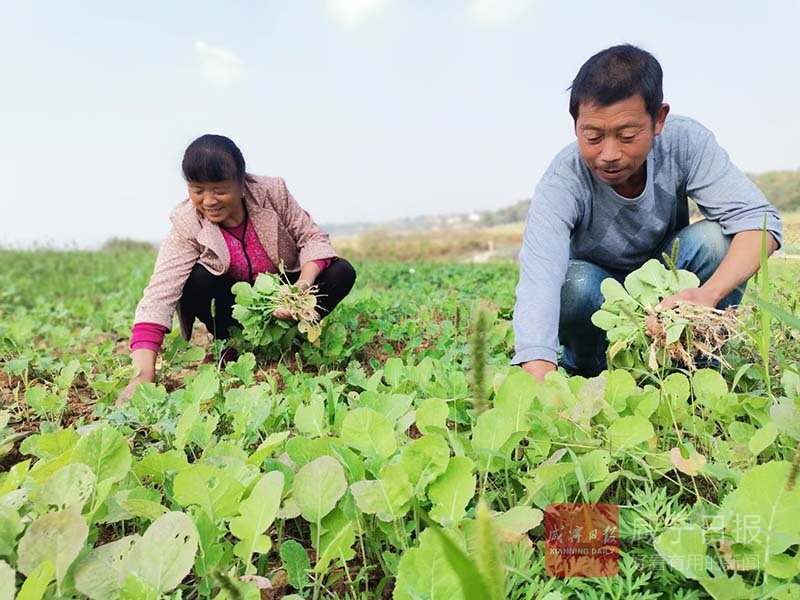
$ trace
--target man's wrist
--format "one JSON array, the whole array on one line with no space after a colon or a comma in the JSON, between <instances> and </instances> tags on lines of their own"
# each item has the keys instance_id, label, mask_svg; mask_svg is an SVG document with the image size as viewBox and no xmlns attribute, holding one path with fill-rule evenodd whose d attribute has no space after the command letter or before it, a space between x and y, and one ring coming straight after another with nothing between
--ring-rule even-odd
<instances>
[{"instance_id":1,"label":"man's wrist","mask_svg":"<svg viewBox=\"0 0 800 600\"><path fill-rule=\"evenodd\" d=\"M716 307L729 292L726 292L710 281L708 282L699 288L708 299L707 305Z\"/></svg>"},{"instance_id":2,"label":"man's wrist","mask_svg":"<svg viewBox=\"0 0 800 600\"><path fill-rule=\"evenodd\" d=\"M522 369L539 381L543 380L546 374L557 369L557 365L554 363L546 360L538 359L536 360L528 361L520 365Z\"/></svg>"}]
</instances>

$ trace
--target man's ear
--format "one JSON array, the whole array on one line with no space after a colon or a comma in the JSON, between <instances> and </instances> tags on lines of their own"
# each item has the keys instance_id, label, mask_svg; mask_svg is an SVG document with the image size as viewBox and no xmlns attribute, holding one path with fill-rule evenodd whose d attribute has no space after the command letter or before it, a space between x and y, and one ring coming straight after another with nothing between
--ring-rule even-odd
<instances>
[{"instance_id":1,"label":"man's ear","mask_svg":"<svg viewBox=\"0 0 800 600\"><path fill-rule=\"evenodd\" d=\"M654 134L659 135L664 127L665 121L670 110L670 106L666 103L662 103L658 110L656 117L654 129Z\"/></svg>"}]
</instances>

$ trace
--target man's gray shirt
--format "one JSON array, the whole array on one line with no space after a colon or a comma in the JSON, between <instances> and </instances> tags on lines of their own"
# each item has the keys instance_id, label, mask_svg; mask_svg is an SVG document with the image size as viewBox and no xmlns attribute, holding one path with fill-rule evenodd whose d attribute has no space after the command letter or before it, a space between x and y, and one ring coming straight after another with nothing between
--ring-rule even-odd
<instances>
[{"instance_id":1,"label":"man's gray shirt","mask_svg":"<svg viewBox=\"0 0 800 600\"><path fill-rule=\"evenodd\" d=\"M780 244L782 226L778 213L758 189L731 161L709 130L690 118L670 115L647 158L645 189L639 197L631 199L620 196L608 185L597 179L580 157L577 142L570 144L554 158L535 190L528 215L520 258L520 276L514 313L515 355L512 365L540 359L556 363L561 288L565 280L570 258L582 259L613 270L631 271L642 265L670 236L689 224L687 197L691 197L705 218L719 223L724 233L730 235L743 231L762 229L765 215L767 228Z\"/></svg>"}]
</instances>

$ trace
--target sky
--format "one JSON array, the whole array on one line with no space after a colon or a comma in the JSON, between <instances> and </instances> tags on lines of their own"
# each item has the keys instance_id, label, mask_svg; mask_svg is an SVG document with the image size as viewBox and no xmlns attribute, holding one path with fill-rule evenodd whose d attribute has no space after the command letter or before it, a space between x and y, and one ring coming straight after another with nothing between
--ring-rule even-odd
<instances>
[{"instance_id":1,"label":"sky","mask_svg":"<svg viewBox=\"0 0 800 600\"><path fill-rule=\"evenodd\" d=\"M800 52L795 29L800 19L800 0L701 0L591 2L587 0L373 0L84 1L0 0L0 245L48 244L93 247L112 236L157 241L168 231L170 210L187 195L179 167L186 145L204 132L228 135L242 149L250 173L283 177L299 203L322 225L499 208L528 197L555 154L574 139L567 89L582 63L597 50L628 41L651 51L663 66L665 99L675 113L694 117L710 128L738 166L748 172L800 168Z\"/></svg>"}]
</instances>

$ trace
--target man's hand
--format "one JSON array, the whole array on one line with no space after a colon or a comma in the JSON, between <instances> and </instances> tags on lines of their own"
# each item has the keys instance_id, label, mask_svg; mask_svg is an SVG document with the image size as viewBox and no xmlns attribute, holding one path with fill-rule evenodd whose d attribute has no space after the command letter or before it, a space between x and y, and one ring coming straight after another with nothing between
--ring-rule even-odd
<instances>
[{"instance_id":1,"label":"man's hand","mask_svg":"<svg viewBox=\"0 0 800 600\"><path fill-rule=\"evenodd\" d=\"M521 364L522 369L533 376L538 382L542 382L547 374L552 371L555 371L557 367L554 363L544 360L533 360Z\"/></svg>"},{"instance_id":2,"label":"man's hand","mask_svg":"<svg viewBox=\"0 0 800 600\"><path fill-rule=\"evenodd\" d=\"M701 285L701 287L687 289L666 298L659 303L654 309L658 312L672 309L680 302L685 302L715 308L721 299L718 294L713 290Z\"/></svg>"},{"instance_id":3,"label":"man's hand","mask_svg":"<svg viewBox=\"0 0 800 600\"><path fill-rule=\"evenodd\" d=\"M284 308L278 308L273 313L273 317L274 315L277 319L284 320L292 320L292 317L290 311Z\"/></svg>"}]
</instances>

